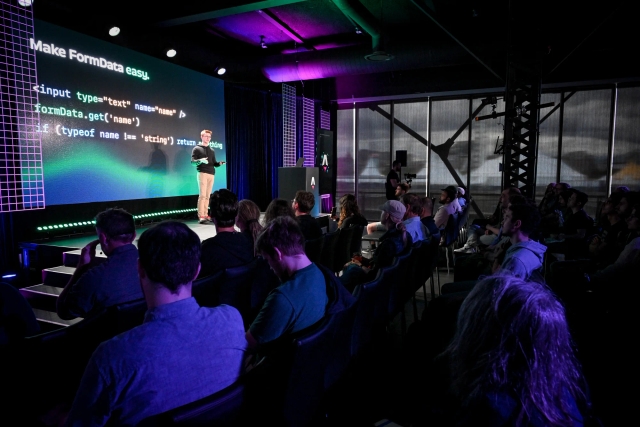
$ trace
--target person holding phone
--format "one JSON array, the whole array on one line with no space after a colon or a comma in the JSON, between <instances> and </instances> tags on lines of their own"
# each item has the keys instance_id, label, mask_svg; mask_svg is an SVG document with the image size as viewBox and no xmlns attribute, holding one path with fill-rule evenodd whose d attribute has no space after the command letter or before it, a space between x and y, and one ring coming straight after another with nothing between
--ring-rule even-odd
<instances>
[{"instance_id":1,"label":"person holding phone","mask_svg":"<svg viewBox=\"0 0 640 427\"><path fill-rule=\"evenodd\" d=\"M199 195L197 207L198 217L201 225L212 221L208 213L209 200L214 184L215 168L227 163L224 161L216 161L215 152L209 145L211 139L212 131L204 129L201 133L201 143L194 147L192 153L191 164L195 165L197 169L197 179L199 187Z\"/></svg>"}]
</instances>

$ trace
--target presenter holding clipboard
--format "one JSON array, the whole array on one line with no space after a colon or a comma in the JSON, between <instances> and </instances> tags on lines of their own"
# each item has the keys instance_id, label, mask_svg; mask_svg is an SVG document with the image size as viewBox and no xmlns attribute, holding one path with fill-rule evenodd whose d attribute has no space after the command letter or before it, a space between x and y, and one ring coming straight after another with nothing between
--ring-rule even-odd
<instances>
[{"instance_id":1,"label":"presenter holding clipboard","mask_svg":"<svg viewBox=\"0 0 640 427\"><path fill-rule=\"evenodd\" d=\"M196 165L197 171L197 178L199 189L199 195L197 209L199 221L200 224L205 224L211 221L208 211L209 205L209 200L214 183L215 168L227 163L224 161L217 162L214 151L209 145L212 133L210 130L203 130L201 133L201 143L194 147L192 153L191 164Z\"/></svg>"}]
</instances>

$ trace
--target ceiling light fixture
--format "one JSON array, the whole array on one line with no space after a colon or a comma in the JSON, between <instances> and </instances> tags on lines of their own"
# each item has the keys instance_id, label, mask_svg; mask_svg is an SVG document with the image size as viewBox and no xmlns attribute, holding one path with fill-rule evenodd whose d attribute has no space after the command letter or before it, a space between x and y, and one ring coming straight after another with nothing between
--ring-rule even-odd
<instances>
[{"instance_id":1,"label":"ceiling light fixture","mask_svg":"<svg viewBox=\"0 0 640 427\"><path fill-rule=\"evenodd\" d=\"M356 25L355 29L355 33L359 35L362 34L362 30L358 27Z\"/></svg>"},{"instance_id":2,"label":"ceiling light fixture","mask_svg":"<svg viewBox=\"0 0 640 427\"><path fill-rule=\"evenodd\" d=\"M226 72L226 68L222 67L217 67L215 70L216 74L220 76L224 75Z\"/></svg>"},{"instance_id":3,"label":"ceiling light fixture","mask_svg":"<svg viewBox=\"0 0 640 427\"><path fill-rule=\"evenodd\" d=\"M110 36L117 36L120 32L120 28L116 26L115 26L111 28L110 28L108 33L109 33Z\"/></svg>"},{"instance_id":4,"label":"ceiling light fixture","mask_svg":"<svg viewBox=\"0 0 640 427\"><path fill-rule=\"evenodd\" d=\"M168 57L172 58L176 56L177 52L175 49L171 48L166 51L167 58Z\"/></svg>"},{"instance_id":5,"label":"ceiling light fixture","mask_svg":"<svg viewBox=\"0 0 640 427\"><path fill-rule=\"evenodd\" d=\"M369 61L379 62L383 61L387 61L393 59L395 55L392 55L386 52L382 51L377 51L372 53L365 56L365 59Z\"/></svg>"},{"instance_id":6,"label":"ceiling light fixture","mask_svg":"<svg viewBox=\"0 0 640 427\"><path fill-rule=\"evenodd\" d=\"M33 2L31 1L33 0L18 0L18 3L20 6L27 7L31 6Z\"/></svg>"},{"instance_id":7,"label":"ceiling light fixture","mask_svg":"<svg viewBox=\"0 0 640 427\"><path fill-rule=\"evenodd\" d=\"M264 41L265 36L261 35L260 38L260 44L261 48L265 49L268 48L268 47Z\"/></svg>"}]
</instances>

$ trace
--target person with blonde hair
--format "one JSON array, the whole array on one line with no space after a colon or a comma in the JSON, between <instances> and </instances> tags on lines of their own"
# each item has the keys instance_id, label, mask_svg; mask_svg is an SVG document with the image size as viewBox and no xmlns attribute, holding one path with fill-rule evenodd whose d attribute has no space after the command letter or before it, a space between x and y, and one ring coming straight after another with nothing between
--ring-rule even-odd
<instances>
[{"instance_id":1,"label":"person with blonde hair","mask_svg":"<svg viewBox=\"0 0 640 427\"><path fill-rule=\"evenodd\" d=\"M480 281L463 302L458 315L456 335L443 355L448 359L451 375L450 389L457 402L453 413L458 426L474 425L493 426L583 426L583 414L587 409L583 377L572 346L572 341L563 305L544 284L523 280L512 275L498 275Z\"/></svg>"}]
</instances>

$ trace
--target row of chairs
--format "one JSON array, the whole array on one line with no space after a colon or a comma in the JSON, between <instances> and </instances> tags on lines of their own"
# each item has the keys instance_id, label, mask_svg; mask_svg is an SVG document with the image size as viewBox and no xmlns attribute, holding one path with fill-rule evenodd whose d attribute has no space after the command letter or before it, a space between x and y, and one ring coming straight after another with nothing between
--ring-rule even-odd
<instances>
[{"instance_id":1,"label":"row of chairs","mask_svg":"<svg viewBox=\"0 0 640 427\"><path fill-rule=\"evenodd\" d=\"M354 226L349 228L337 229L336 231L328 233L317 239L306 241L305 247L305 251L310 260L317 264L322 265L335 273L339 272L348 261L350 261L354 253L360 253L364 226Z\"/></svg>"},{"instance_id":2,"label":"row of chairs","mask_svg":"<svg viewBox=\"0 0 640 427\"><path fill-rule=\"evenodd\" d=\"M464 244L463 239L465 239L466 233L465 232L467 223L469 216L469 206L465 205L462 210L462 212L457 212L449 216L447 223L443 231L440 246L444 248L447 272L449 273L450 270L449 253L451 253L451 262L453 265L454 258L454 254L453 250L457 244L458 245Z\"/></svg>"},{"instance_id":3,"label":"row of chairs","mask_svg":"<svg viewBox=\"0 0 640 427\"><path fill-rule=\"evenodd\" d=\"M401 315L403 331L406 327L404 307L431 275L438 255L438 242L418 242L408 251L395 258L391 266L380 269L374 279L355 288L353 294L356 302L348 309L326 317L318 324L298 334L291 339L286 355L279 354L280 358L286 360L286 370L277 370L279 378L268 373L273 366L264 361L230 387L204 399L154 417L152 425L235 425L242 425L257 420L246 420L252 414L259 413L262 423L271 421L274 415L279 424L290 426L308 425L312 420L326 418L326 398L345 376L351 366L370 349L378 333L384 331L386 327L397 315Z\"/></svg>"}]
</instances>

